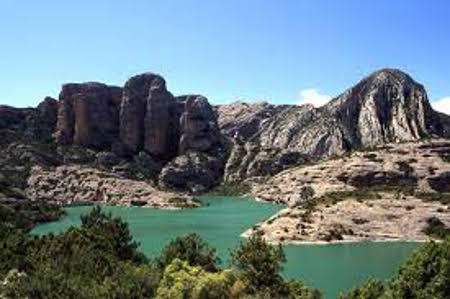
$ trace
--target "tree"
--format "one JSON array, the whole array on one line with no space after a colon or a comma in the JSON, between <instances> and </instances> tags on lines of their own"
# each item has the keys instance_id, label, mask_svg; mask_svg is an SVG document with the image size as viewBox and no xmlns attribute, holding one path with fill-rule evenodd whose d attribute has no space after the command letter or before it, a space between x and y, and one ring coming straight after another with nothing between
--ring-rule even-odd
<instances>
[{"instance_id":1,"label":"tree","mask_svg":"<svg viewBox=\"0 0 450 299\"><path fill-rule=\"evenodd\" d=\"M199 266L206 270L206 271L215 272L219 269L217 265L220 261L216 254L216 250L208 245L199 235L193 233L183 236L177 237L168 244L163 250L160 256L156 260L157 264L162 268L163 268L172 263L173 260L177 258L188 263L192 266Z\"/></svg>"},{"instance_id":2,"label":"tree","mask_svg":"<svg viewBox=\"0 0 450 299\"><path fill-rule=\"evenodd\" d=\"M277 289L282 285L283 279L280 274L282 267L282 263L286 261L285 255L281 245L277 246L273 246L269 244L258 234L257 234L250 237L246 242L240 243L235 250L231 252L231 261L232 265L242 272L243 276L248 282L248 286L251 292L255 293L262 289L267 288L272 290Z\"/></svg>"},{"instance_id":3,"label":"tree","mask_svg":"<svg viewBox=\"0 0 450 299\"><path fill-rule=\"evenodd\" d=\"M442 243L430 242L422 245L400 268L397 275L390 281L387 296L389 298L450 298L450 236Z\"/></svg>"},{"instance_id":4,"label":"tree","mask_svg":"<svg viewBox=\"0 0 450 299\"><path fill-rule=\"evenodd\" d=\"M106 250L111 250L113 254L121 260L129 260L135 262L141 262L146 260L145 256L137 250L139 243L133 240L128 223L124 221L119 217L113 217L111 213L106 214L99 206L95 206L87 215L81 215L81 225L80 232L100 247L102 247Z\"/></svg>"},{"instance_id":5,"label":"tree","mask_svg":"<svg viewBox=\"0 0 450 299\"><path fill-rule=\"evenodd\" d=\"M355 287L348 291L349 292L345 295L341 294L340 297L342 299L375 299L380 298L383 294L385 290L383 283L377 280L370 278L363 284L363 285Z\"/></svg>"},{"instance_id":6,"label":"tree","mask_svg":"<svg viewBox=\"0 0 450 299\"><path fill-rule=\"evenodd\" d=\"M157 292L157 297L162 299L181 298L201 299L230 298L232 287L236 280L235 276L230 270L226 270L214 273L206 271L201 266L191 266L188 262L180 260L176 258L166 268Z\"/></svg>"}]
</instances>

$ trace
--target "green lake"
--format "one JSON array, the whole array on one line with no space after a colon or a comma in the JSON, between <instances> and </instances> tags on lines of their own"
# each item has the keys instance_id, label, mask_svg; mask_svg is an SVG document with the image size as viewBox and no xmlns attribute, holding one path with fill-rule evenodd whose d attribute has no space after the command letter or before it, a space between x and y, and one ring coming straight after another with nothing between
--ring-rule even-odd
<instances>
[{"instance_id":1,"label":"green lake","mask_svg":"<svg viewBox=\"0 0 450 299\"><path fill-rule=\"evenodd\" d=\"M203 197L199 200L210 204L201 208L189 210L159 210L135 207L111 206L103 207L108 211L120 216L129 223L133 235L141 244L141 250L150 257L159 254L164 245L176 236L196 232L217 249L222 261L226 266L229 249L234 247L241 239L240 234L253 225L269 217L278 211L282 206L258 202L248 199L228 197ZM288 278L299 278L306 281L308 285L320 288L325 294L327 298L337 298L340 291L345 290L363 281L369 276L384 279L389 278L418 245L417 243L397 242L387 243L363 243L332 245L288 245L284 246L288 262L284 265L284 275ZM31 233L36 234L44 234L50 232L60 232L70 227L79 225L79 216L93 208L89 206L66 207L68 215L59 221L38 225Z\"/></svg>"}]
</instances>

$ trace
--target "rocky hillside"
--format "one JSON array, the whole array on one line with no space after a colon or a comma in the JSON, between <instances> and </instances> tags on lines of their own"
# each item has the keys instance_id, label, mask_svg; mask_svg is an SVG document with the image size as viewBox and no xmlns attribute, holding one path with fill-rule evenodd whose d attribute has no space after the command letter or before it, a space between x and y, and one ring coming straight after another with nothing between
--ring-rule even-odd
<instances>
[{"instance_id":1,"label":"rocky hillside","mask_svg":"<svg viewBox=\"0 0 450 299\"><path fill-rule=\"evenodd\" d=\"M55 135L56 143L60 145L76 145L111 152L119 158L129 158L137 155L146 156L148 160L153 160L155 169L151 172L155 174L170 171L175 176L183 178L189 175L191 179L180 181L163 175L159 179L161 184L173 189L188 190L196 187L210 188L221 174L225 160L225 149L212 108L205 97L198 95L174 97L166 88L165 79L149 72L129 78L123 88L113 87L98 83L72 84L63 85L59 98L58 120ZM211 169L207 161L205 166L202 159L192 162L188 158L192 155L204 155L209 160L214 160L216 167ZM165 164L170 170L161 169ZM174 158L178 158L176 162L170 163ZM206 175L210 179L205 181Z\"/></svg>"},{"instance_id":2,"label":"rocky hillside","mask_svg":"<svg viewBox=\"0 0 450 299\"><path fill-rule=\"evenodd\" d=\"M391 240L405 240L426 241L430 236L431 222L444 233L445 227L450 227L450 142L446 140L429 140L425 141L396 143L376 147L365 151L357 151L339 158L323 160L286 170L264 181L253 185L252 195L260 199L286 203L288 207L255 228L263 232L268 240L276 242L282 241L309 242ZM251 230L247 234L256 232Z\"/></svg>"},{"instance_id":3,"label":"rocky hillside","mask_svg":"<svg viewBox=\"0 0 450 299\"><path fill-rule=\"evenodd\" d=\"M310 105L296 106L284 105L278 106L265 103L255 104L236 103L217 107L219 125L222 131L233 140L233 150L226 167L225 180L239 180L260 175L272 175L286 168L301 164L307 160L341 155L349 151L394 142L419 140L423 138L448 137L448 117L432 110L424 87L399 70L383 69L372 74L321 108L315 108Z\"/></svg>"},{"instance_id":4,"label":"rocky hillside","mask_svg":"<svg viewBox=\"0 0 450 299\"><path fill-rule=\"evenodd\" d=\"M0 105L0 145L4 148L0 157L0 193L23 197L33 194L32 198L49 197L49 189L70 190L59 185L61 169L74 166L70 183L75 188L82 186L85 194L109 193L104 188L88 186L83 181L96 181L97 176L147 182L150 194L156 194L160 191L201 192L209 189L222 181L239 182L245 180L261 182L283 171L323 159L343 155L352 151L392 143L450 136L450 118L432 110L423 86L399 70L385 69L374 73L322 107L240 103L212 107L204 96L198 95L175 96L167 89L165 80L158 74L146 73L131 77L122 88L95 82L63 84L58 100L47 98L36 108L21 109ZM31 169L35 166L41 167L44 177L35 174L29 179ZM159 203L147 197L148 204ZM136 190L143 187L138 183ZM124 181L116 181L120 186ZM36 181L37 176L43 183ZM86 201L88 196L81 196Z\"/></svg>"},{"instance_id":5,"label":"rocky hillside","mask_svg":"<svg viewBox=\"0 0 450 299\"><path fill-rule=\"evenodd\" d=\"M0 158L0 192L3 196L28 197L35 199L49 198L53 189L61 191L55 199L66 196L65 202L77 200L99 200L98 194L119 192L108 190L103 187L94 188L85 182L98 181L98 177L110 177L115 184L124 186L121 192L128 193L127 200L122 200L117 203L131 202L132 197L152 205L167 207L167 202L158 202L153 195L161 196L155 187L177 191L198 191L211 188L221 178L227 155L224 139L219 131L215 114L207 99L200 95L173 96L167 89L163 78L150 72L130 78L122 88L95 82L64 84L58 100L47 98L36 108L19 109L7 106L0 106L0 142L4 149ZM69 182L61 177L66 165L75 165L69 172L74 173ZM35 165L40 167L42 175L37 175L35 170L29 180L31 170ZM125 180L148 181L147 190L142 190L144 185ZM69 195L71 189L80 191L84 196ZM139 192L152 195L143 199ZM61 182L67 182L67 186L61 186Z\"/></svg>"}]
</instances>

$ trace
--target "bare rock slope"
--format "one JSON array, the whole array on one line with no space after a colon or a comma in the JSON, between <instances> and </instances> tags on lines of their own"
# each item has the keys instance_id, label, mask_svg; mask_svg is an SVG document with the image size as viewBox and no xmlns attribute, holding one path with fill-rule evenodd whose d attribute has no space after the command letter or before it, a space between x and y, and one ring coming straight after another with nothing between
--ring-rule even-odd
<instances>
[{"instance_id":1,"label":"bare rock slope","mask_svg":"<svg viewBox=\"0 0 450 299\"><path fill-rule=\"evenodd\" d=\"M252 104L238 103L216 107L220 129L233 141L233 149L225 171L225 180L235 181L260 175L272 175L282 170L305 162L305 159L314 159L341 155L352 150L371 147L392 142L411 141L432 137L446 137L448 133L446 116L439 114L432 110L424 87L406 74L398 70L390 69L383 69L372 74L327 104L319 108L308 105L299 106L289 105Z\"/></svg>"}]
</instances>

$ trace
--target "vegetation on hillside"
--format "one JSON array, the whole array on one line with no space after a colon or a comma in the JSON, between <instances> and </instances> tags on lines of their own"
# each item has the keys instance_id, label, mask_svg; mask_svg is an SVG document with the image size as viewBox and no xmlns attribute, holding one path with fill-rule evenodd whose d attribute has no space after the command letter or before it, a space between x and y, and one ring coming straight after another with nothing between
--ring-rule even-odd
<instances>
[{"instance_id":1,"label":"vegetation on hillside","mask_svg":"<svg viewBox=\"0 0 450 299\"><path fill-rule=\"evenodd\" d=\"M215 187L207 193L207 195L214 196L241 196L249 194L251 191L251 187L248 183L240 182L224 182L219 185Z\"/></svg>"}]
</instances>

